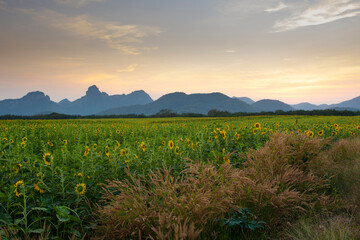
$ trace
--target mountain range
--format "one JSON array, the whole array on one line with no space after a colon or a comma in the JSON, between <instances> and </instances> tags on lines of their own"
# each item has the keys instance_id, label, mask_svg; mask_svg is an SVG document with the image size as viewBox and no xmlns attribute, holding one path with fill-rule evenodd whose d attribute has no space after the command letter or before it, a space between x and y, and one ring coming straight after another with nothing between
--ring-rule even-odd
<instances>
[{"instance_id":1,"label":"mountain range","mask_svg":"<svg viewBox=\"0 0 360 240\"><path fill-rule=\"evenodd\" d=\"M207 114L210 110L215 109L219 111L238 112L273 112L279 110L283 111L304 110L317 110L332 109L339 110L360 111L360 96L337 104L327 105L328 104L316 105L309 103L303 103L292 105L287 104L278 100L264 99L256 102L247 97L235 97L231 98L221 93L195 94L187 94L180 92L171 93L164 95L155 101L143 90L135 91L129 94L115 95L109 95L105 92L101 92L97 86L94 85L89 87L84 96L74 101L70 101L67 99L62 100L58 103L51 100L50 97L39 91L30 92L20 99L7 99L0 101L0 115L29 115L48 114L54 112L73 115L115 115L138 114L150 115L155 114L165 109L177 113L196 113Z\"/></svg>"}]
</instances>

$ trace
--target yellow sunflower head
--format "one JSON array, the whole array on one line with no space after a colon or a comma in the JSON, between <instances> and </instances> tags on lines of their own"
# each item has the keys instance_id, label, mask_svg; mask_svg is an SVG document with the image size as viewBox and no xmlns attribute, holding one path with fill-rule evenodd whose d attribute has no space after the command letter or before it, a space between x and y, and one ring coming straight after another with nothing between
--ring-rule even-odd
<instances>
[{"instance_id":1,"label":"yellow sunflower head","mask_svg":"<svg viewBox=\"0 0 360 240\"><path fill-rule=\"evenodd\" d=\"M88 146L86 146L85 149L84 154L82 155L87 156L90 152L90 150Z\"/></svg>"},{"instance_id":2,"label":"yellow sunflower head","mask_svg":"<svg viewBox=\"0 0 360 240\"><path fill-rule=\"evenodd\" d=\"M174 143L171 139L168 144L170 149L173 149L174 145Z\"/></svg>"},{"instance_id":3,"label":"yellow sunflower head","mask_svg":"<svg viewBox=\"0 0 360 240\"><path fill-rule=\"evenodd\" d=\"M53 156L49 153L44 153L43 158L44 163L49 166L50 166L53 161Z\"/></svg>"},{"instance_id":4,"label":"yellow sunflower head","mask_svg":"<svg viewBox=\"0 0 360 240\"><path fill-rule=\"evenodd\" d=\"M254 124L255 128L258 129L261 127L261 124L257 122L257 123Z\"/></svg>"},{"instance_id":5,"label":"yellow sunflower head","mask_svg":"<svg viewBox=\"0 0 360 240\"><path fill-rule=\"evenodd\" d=\"M84 194L86 190L86 186L85 183L78 183L75 187L75 191L77 194L82 195Z\"/></svg>"},{"instance_id":6,"label":"yellow sunflower head","mask_svg":"<svg viewBox=\"0 0 360 240\"><path fill-rule=\"evenodd\" d=\"M237 133L235 133L235 139L239 140L237 139L239 139L239 134Z\"/></svg>"},{"instance_id":7,"label":"yellow sunflower head","mask_svg":"<svg viewBox=\"0 0 360 240\"><path fill-rule=\"evenodd\" d=\"M34 189L42 194L43 193L45 193L45 190L41 189L40 186L44 183L40 181L39 182L32 184L34 185Z\"/></svg>"},{"instance_id":8,"label":"yellow sunflower head","mask_svg":"<svg viewBox=\"0 0 360 240\"><path fill-rule=\"evenodd\" d=\"M17 197L21 196L22 192L22 191L21 188L19 192L19 187L20 187L24 188L24 184L23 180L21 180L17 181L14 185L15 189L14 191Z\"/></svg>"}]
</instances>

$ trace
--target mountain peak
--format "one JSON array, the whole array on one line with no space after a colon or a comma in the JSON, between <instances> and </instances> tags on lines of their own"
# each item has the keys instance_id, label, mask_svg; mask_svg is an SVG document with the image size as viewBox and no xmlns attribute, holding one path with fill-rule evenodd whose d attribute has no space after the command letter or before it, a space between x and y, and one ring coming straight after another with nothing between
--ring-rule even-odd
<instances>
[{"instance_id":1,"label":"mountain peak","mask_svg":"<svg viewBox=\"0 0 360 240\"><path fill-rule=\"evenodd\" d=\"M35 92L30 92L25 95L22 99L27 100L33 100L48 99L50 100L49 96L45 95L44 92L38 91L33 91Z\"/></svg>"},{"instance_id":2,"label":"mountain peak","mask_svg":"<svg viewBox=\"0 0 360 240\"><path fill-rule=\"evenodd\" d=\"M89 95L95 96L93 95L99 95L102 93L98 90L100 89L95 85L93 85L89 87L86 93L87 97Z\"/></svg>"}]
</instances>

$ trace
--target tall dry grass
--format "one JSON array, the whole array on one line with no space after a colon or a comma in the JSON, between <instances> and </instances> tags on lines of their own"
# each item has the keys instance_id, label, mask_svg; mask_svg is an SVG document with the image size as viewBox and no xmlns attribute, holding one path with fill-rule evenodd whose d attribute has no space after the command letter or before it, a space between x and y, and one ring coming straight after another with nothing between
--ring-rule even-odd
<instances>
[{"instance_id":1,"label":"tall dry grass","mask_svg":"<svg viewBox=\"0 0 360 240\"><path fill-rule=\"evenodd\" d=\"M357 215L360 220L360 138L351 138L347 139L342 139L337 142L327 151L322 152L318 160L323 164L316 169L318 173L327 176L331 176L331 182L332 192L339 201L341 206L346 208L349 211Z\"/></svg>"},{"instance_id":2,"label":"tall dry grass","mask_svg":"<svg viewBox=\"0 0 360 240\"><path fill-rule=\"evenodd\" d=\"M253 212L256 219L266 221L268 228L275 229L283 223L294 220L303 214L326 208L332 204L332 200L325 194L329 187L326 179L313 174L311 164L315 159L319 159L319 153L327 146L328 141L318 138L309 138L299 134L275 133L265 145L257 150L251 150L244 156L247 160L241 169L232 167L228 162L220 166L197 162L190 162L179 177L172 177L170 169L163 169L151 174L146 178L138 176L130 175L128 180L110 182L106 185L102 204L97 206L96 214L98 218L97 231L99 239L145 238L156 239L177 239L216 238L221 230L218 220L227 218L233 209L248 208Z\"/></svg>"}]
</instances>

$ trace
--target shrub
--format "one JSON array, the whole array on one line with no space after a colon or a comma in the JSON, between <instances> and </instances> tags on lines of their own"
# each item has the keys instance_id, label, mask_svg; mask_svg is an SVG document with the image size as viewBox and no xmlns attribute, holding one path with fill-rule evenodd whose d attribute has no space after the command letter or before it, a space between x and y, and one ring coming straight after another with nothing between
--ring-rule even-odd
<instances>
[{"instance_id":1,"label":"shrub","mask_svg":"<svg viewBox=\"0 0 360 240\"><path fill-rule=\"evenodd\" d=\"M306 240L310 239L317 240L326 240L330 239L335 240L354 240L360 238L360 233L357 225L353 218L347 215L337 215L333 216L317 216L310 218L302 219L281 234L283 236L279 239L296 240Z\"/></svg>"},{"instance_id":2,"label":"shrub","mask_svg":"<svg viewBox=\"0 0 360 240\"><path fill-rule=\"evenodd\" d=\"M236 199L240 200L242 205L252 209L257 216L268 223L268 226L274 226L296 217L300 214L322 208L329 205L332 201L324 194L328 188L327 181L323 178L318 177L312 174L310 166L327 143L327 141L316 137L312 138L307 137L302 134L286 133L275 133L264 146L256 150L250 149L246 156L246 162L244 163L242 173L244 177L249 178L245 185L240 185L241 192L242 196L238 196Z\"/></svg>"},{"instance_id":3,"label":"shrub","mask_svg":"<svg viewBox=\"0 0 360 240\"><path fill-rule=\"evenodd\" d=\"M319 161L323 163L321 167L317 170L319 174L326 176L332 176L331 181L331 186L334 194L338 199L343 207L359 215L360 205L360 138L352 138L348 139L342 139L333 144L332 148L322 153Z\"/></svg>"},{"instance_id":4,"label":"shrub","mask_svg":"<svg viewBox=\"0 0 360 240\"><path fill-rule=\"evenodd\" d=\"M131 236L156 238L157 239L194 239L199 236L201 232L213 229L214 225L219 225L217 219L222 219L232 206L232 198L233 190L230 184L229 178L231 171L231 166L227 164L218 169L210 165L199 163L189 163L187 169L183 172L181 177L174 178L170 173L170 169L164 169L155 173L151 173L148 180L141 177L135 177L130 175L130 180L109 182L106 187L106 193L104 197L106 204L104 207L98 206L97 214L99 217L98 233L104 238L111 239L117 239Z\"/></svg>"},{"instance_id":5,"label":"shrub","mask_svg":"<svg viewBox=\"0 0 360 240\"><path fill-rule=\"evenodd\" d=\"M103 206L98 205L96 212L98 219L97 231L99 238L113 239L126 238L181 239L194 239L198 237L212 238L216 237L220 228L220 220L230 220L231 224L236 222L239 228L249 223L253 224L266 222L266 226L273 230L282 223L295 219L302 215L331 205L331 199L324 194L329 188L326 180L313 174L310 163L318 158L318 153L326 146L327 142L318 138L309 138L299 134L276 133L271 138L269 142L257 150L250 150L246 156L246 160L241 169L232 167L228 162L216 167L210 164L195 162L190 162L182 173L177 177L172 176L170 170L165 168L151 174L146 178L129 174L129 179L121 181L111 181L104 187ZM244 217L237 219L240 215L234 216L233 209L249 209L252 213L250 219ZM236 228L234 232L240 232Z\"/></svg>"}]
</instances>

